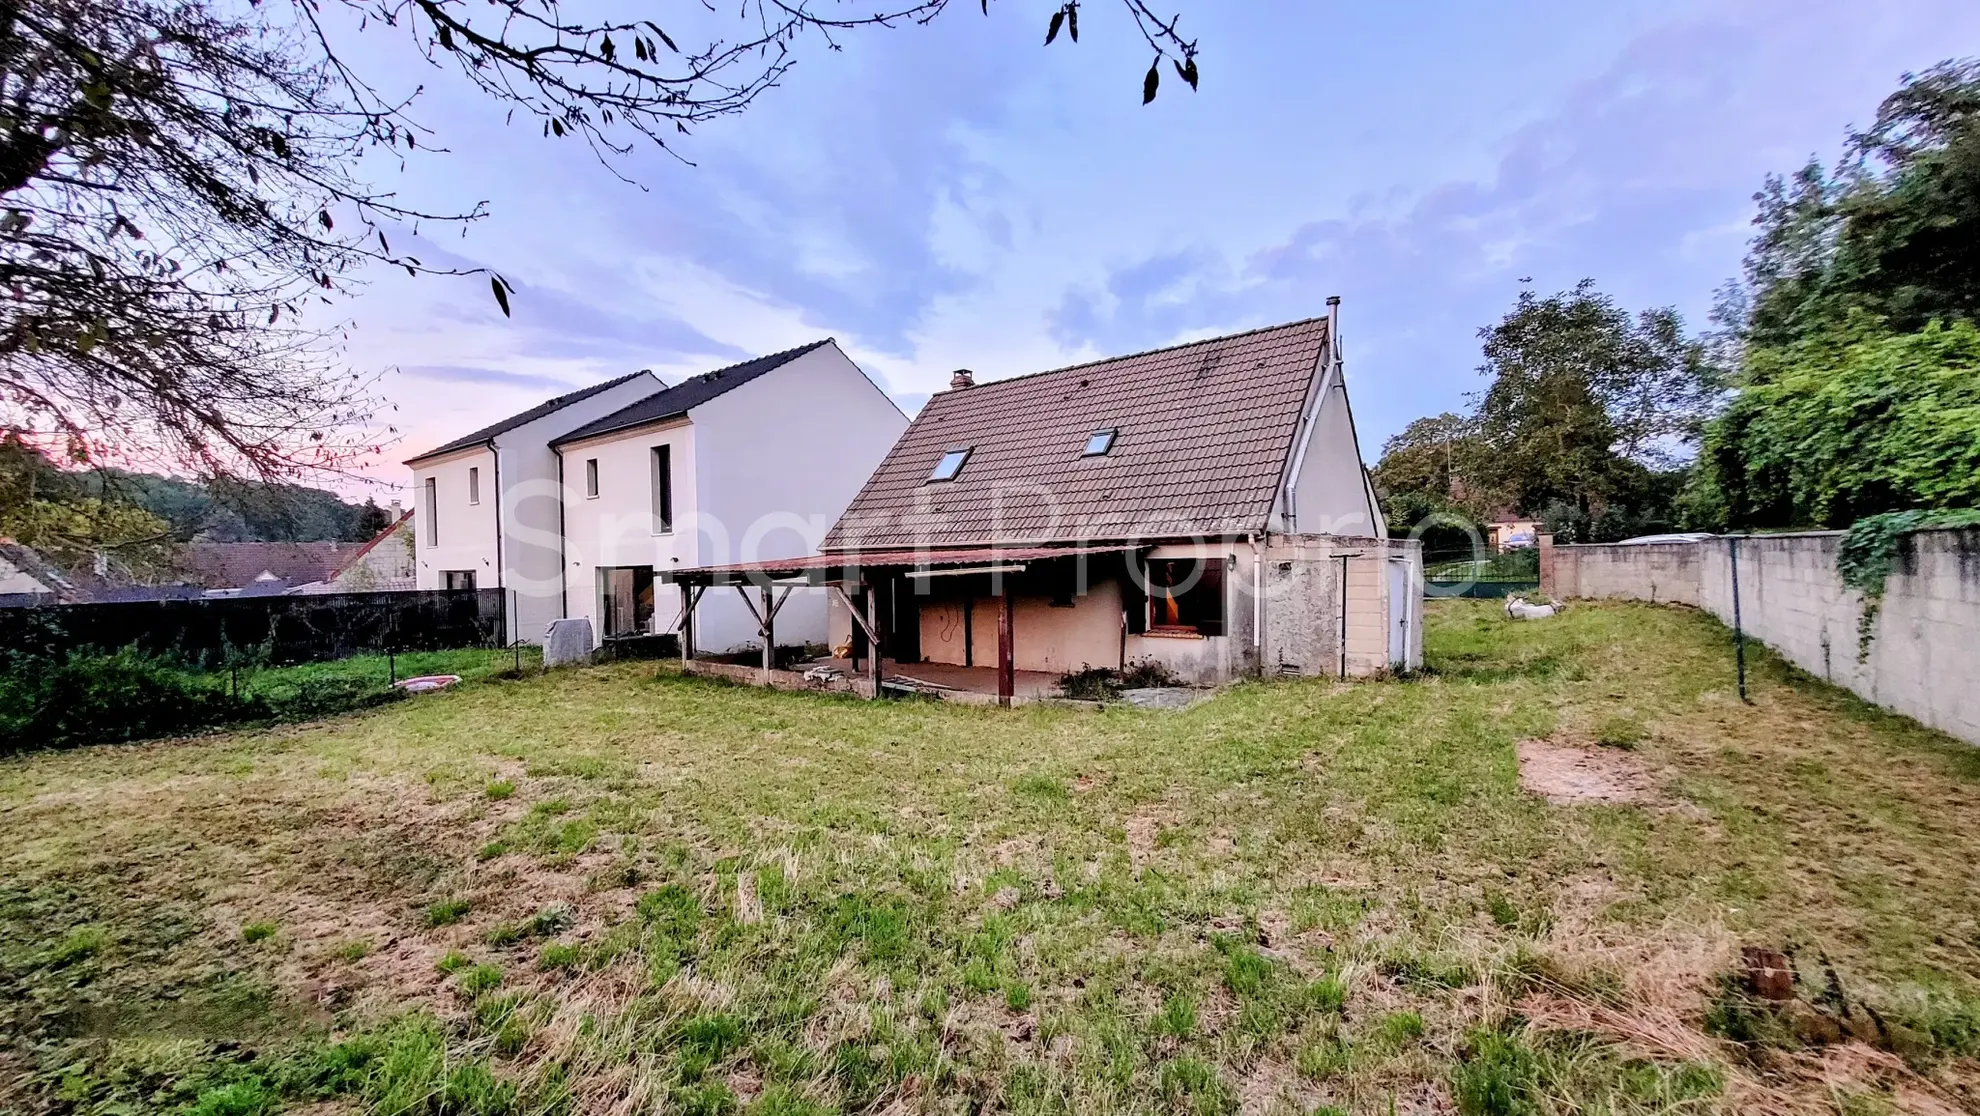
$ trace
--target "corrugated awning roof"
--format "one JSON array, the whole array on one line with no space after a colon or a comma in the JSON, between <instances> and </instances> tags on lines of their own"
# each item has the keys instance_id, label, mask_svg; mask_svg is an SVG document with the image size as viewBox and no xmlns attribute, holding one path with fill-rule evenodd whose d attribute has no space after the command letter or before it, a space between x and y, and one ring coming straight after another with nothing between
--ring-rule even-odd
<instances>
[{"instance_id":1,"label":"corrugated awning roof","mask_svg":"<svg viewBox=\"0 0 1980 1116\"><path fill-rule=\"evenodd\" d=\"M862 569L935 569L966 566L1017 564L1032 561L1124 553L1147 548L1150 544L1113 544L1105 545L1032 547L1026 548L894 549L807 556L785 559L658 571L663 581L690 584L724 584L761 579L780 580L801 576L818 583L842 578L825 576L839 570L844 578L855 578Z\"/></svg>"}]
</instances>

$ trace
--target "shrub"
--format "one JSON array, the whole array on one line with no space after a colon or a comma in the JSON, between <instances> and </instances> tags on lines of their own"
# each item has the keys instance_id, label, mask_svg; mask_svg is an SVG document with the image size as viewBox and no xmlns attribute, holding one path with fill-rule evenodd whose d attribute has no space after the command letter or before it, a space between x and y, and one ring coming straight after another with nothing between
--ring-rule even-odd
<instances>
[{"instance_id":1,"label":"shrub","mask_svg":"<svg viewBox=\"0 0 1980 1116\"><path fill-rule=\"evenodd\" d=\"M262 705L253 699L239 699L164 658L128 648L111 653L80 649L53 661L10 652L0 667L0 755L35 747L64 747L180 734L266 715Z\"/></svg>"},{"instance_id":2,"label":"shrub","mask_svg":"<svg viewBox=\"0 0 1980 1116\"><path fill-rule=\"evenodd\" d=\"M380 680L333 675L304 677L287 687L263 698L269 714L280 720L310 720L383 704L406 697L405 691L381 686Z\"/></svg>"},{"instance_id":3,"label":"shrub","mask_svg":"<svg viewBox=\"0 0 1980 1116\"><path fill-rule=\"evenodd\" d=\"M1062 675L1058 681L1059 690L1064 697L1077 700L1106 701L1118 700L1122 690L1175 686L1179 681L1165 666L1151 659L1144 659L1129 664L1125 670L1089 667Z\"/></svg>"}]
</instances>

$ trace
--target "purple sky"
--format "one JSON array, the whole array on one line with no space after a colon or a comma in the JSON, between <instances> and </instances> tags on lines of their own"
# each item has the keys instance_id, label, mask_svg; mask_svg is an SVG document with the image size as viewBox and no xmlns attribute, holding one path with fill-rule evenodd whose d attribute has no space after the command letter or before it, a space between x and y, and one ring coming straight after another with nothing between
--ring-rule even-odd
<instances>
[{"instance_id":1,"label":"purple sky","mask_svg":"<svg viewBox=\"0 0 1980 1116\"><path fill-rule=\"evenodd\" d=\"M1203 47L1200 93L1171 80L1151 107L1138 104L1146 51L1110 0L1084 4L1081 42L1040 47L1050 0L999 0L987 19L964 3L928 27L855 34L838 54L804 43L796 71L745 115L707 125L681 147L696 166L644 152L622 167L640 186L614 179L579 146L515 125L446 78L380 55L426 89L419 113L448 148L385 180L416 200L463 208L485 197L494 214L466 232L436 231L414 253L496 266L520 288L513 320L500 317L483 280L381 275L350 306L352 359L378 370L401 437L390 462L561 392L646 366L669 380L829 334L912 411L960 365L987 379L1322 313L1327 294L1343 296L1343 336L1365 458L1413 417L1457 407L1479 386L1476 330L1505 312L1524 278L1548 292L1589 277L1632 308L1673 303L1701 328L1714 286L1736 274L1761 177L1837 151L1847 125L1866 123L1901 75L1980 44L1980 5L1961 2L1553 3L1409 5L1171 0ZM388 486L410 479L394 463L374 472Z\"/></svg>"}]
</instances>

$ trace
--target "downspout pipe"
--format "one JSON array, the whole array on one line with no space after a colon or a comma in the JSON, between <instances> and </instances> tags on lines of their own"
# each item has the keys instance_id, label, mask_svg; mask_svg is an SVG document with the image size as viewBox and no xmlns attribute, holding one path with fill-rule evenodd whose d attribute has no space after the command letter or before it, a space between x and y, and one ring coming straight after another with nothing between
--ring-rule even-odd
<instances>
[{"instance_id":1,"label":"downspout pipe","mask_svg":"<svg viewBox=\"0 0 1980 1116\"><path fill-rule=\"evenodd\" d=\"M558 521L560 603L560 618L568 618L568 568L565 513L565 458L561 449L552 448L557 458Z\"/></svg>"},{"instance_id":2,"label":"downspout pipe","mask_svg":"<svg viewBox=\"0 0 1980 1116\"><path fill-rule=\"evenodd\" d=\"M1262 588L1263 580L1264 548L1259 535L1254 533L1250 537L1254 569L1253 588L1253 642L1258 671L1261 678L1265 672L1262 633L1263 611L1263 597Z\"/></svg>"},{"instance_id":3,"label":"downspout pipe","mask_svg":"<svg viewBox=\"0 0 1980 1116\"><path fill-rule=\"evenodd\" d=\"M501 596L505 641L514 642L515 636L512 627L514 620L508 608L505 575L503 510L503 490L500 469L501 450L496 440L490 439L489 445L493 459L493 481L496 492L495 511L495 539L497 586Z\"/></svg>"}]
</instances>

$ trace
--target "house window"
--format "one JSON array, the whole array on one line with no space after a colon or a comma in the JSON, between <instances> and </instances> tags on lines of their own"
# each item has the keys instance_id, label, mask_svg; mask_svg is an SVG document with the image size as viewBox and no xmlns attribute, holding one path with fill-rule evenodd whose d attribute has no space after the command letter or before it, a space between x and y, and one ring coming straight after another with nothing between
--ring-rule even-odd
<instances>
[{"instance_id":1,"label":"house window","mask_svg":"<svg viewBox=\"0 0 1980 1116\"><path fill-rule=\"evenodd\" d=\"M429 476L424 482L427 540L429 547L438 547L437 517L437 479Z\"/></svg>"},{"instance_id":2,"label":"house window","mask_svg":"<svg viewBox=\"0 0 1980 1116\"><path fill-rule=\"evenodd\" d=\"M1225 563L1221 558L1154 560L1147 563L1147 631L1151 634L1222 636L1225 631Z\"/></svg>"},{"instance_id":3,"label":"house window","mask_svg":"<svg viewBox=\"0 0 1980 1116\"><path fill-rule=\"evenodd\" d=\"M673 525L673 497L671 467L671 445L653 446L651 457L651 474L653 530L657 535L671 532Z\"/></svg>"},{"instance_id":4,"label":"house window","mask_svg":"<svg viewBox=\"0 0 1980 1116\"><path fill-rule=\"evenodd\" d=\"M468 493L470 505L478 505L480 501L479 474L478 467L470 467L468 471Z\"/></svg>"},{"instance_id":5,"label":"house window","mask_svg":"<svg viewBox=\"0 0 1980 1116\"><path fill-rule=\"evenodd\" d=\"M959 474L974 447L948 450L942 456L929 476L929 481L945 481L952 480Z\"/></svg>"},{"instance_id":6,"label":"house window","mask_svg":"<svg viewBox=\"0 0 1980 1116\"><path fill-rule=\"evenodd\" d=\"M1082 456L1097 456L1106 455L1110 450L1114 442L1117 432L1117 428L1107 428L1091 433L1082 451Z\"/></svg>"},{"instance_id":7,"label":"house window","mask_svg":"<svg viewBox=\"0 0 1980 1116\"><path fill-rule=\"evenodd\" d=\"M586 482L586 498L597 498L599 494L599 480L598 459L587 459L585 464Z\"/></svg>"},{"instance_id":8,"label":"house window","mask_svg":"<svg viewBox=\"0 0 1980 1116\"><path fill-rule=\"evenodd\" d=\"M472 591L476 589L476 572L472 570L450 570L443 573L444 581L444 587L448 590L463 590Z\"/></svg>"}]
</instances>

